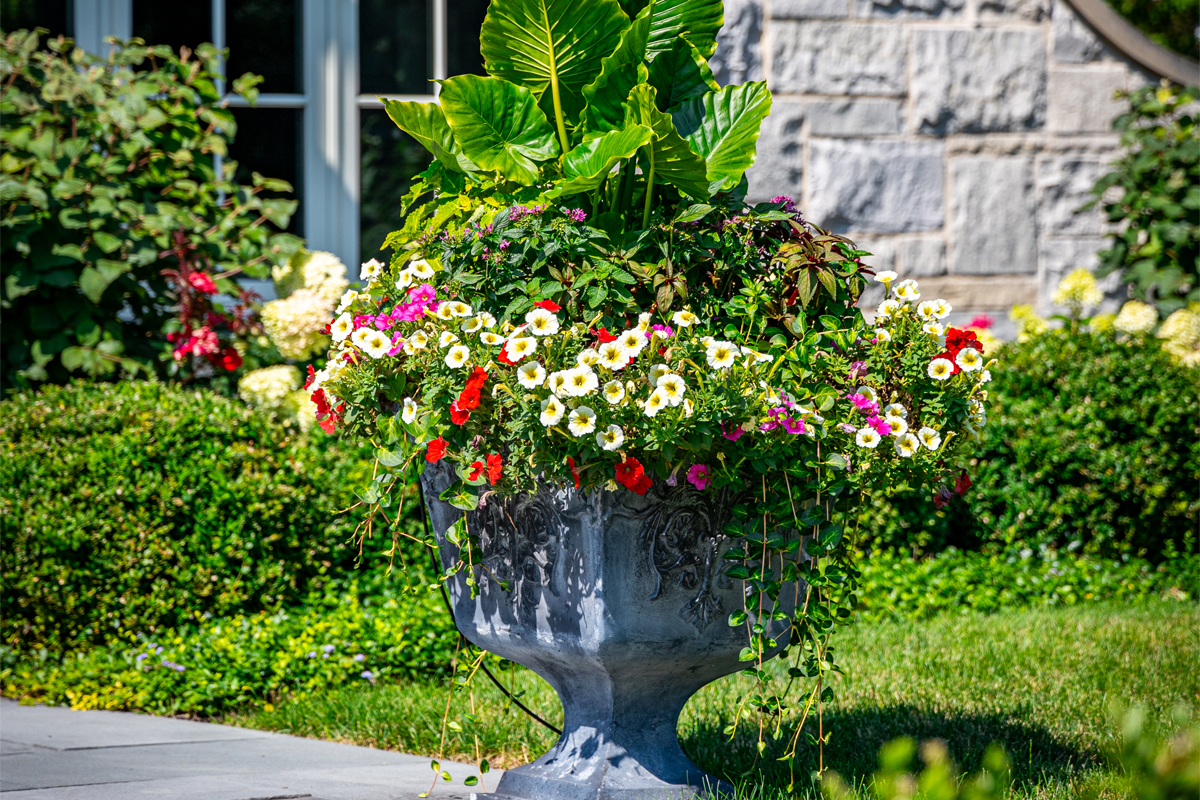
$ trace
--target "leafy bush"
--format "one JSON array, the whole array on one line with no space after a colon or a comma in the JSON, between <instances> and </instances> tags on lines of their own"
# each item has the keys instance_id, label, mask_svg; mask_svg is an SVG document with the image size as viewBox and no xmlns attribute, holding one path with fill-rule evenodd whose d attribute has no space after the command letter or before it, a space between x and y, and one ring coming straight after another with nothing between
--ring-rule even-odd
<instances>
[{"instance_id":1,"label":"leafy bush","mask_svg":"<svg viewBox=\"0 0 1200 800\"><path fill-rule=\"evenodd\" d=\"M1200 46L1196 34L1196 21L1200 14L1200 3L1196 0L1108 0L1109 4L1150 38L1160 45L1195 59L1200 59Z\"/></svg>"},{"instance_id":2,"label":"leafy bush","mask_svg":"<svg viewBox=\"0 0 1200 800\"><path fill-rule=\"evenodd\" d=\"M1155 566L1139 559L1111 560L1067 554L1037 554L1027 551L990 555L951 548L921 561L887 551L874 553L859 562L861 573L857 619L868 621L899 617L911 619L929 618L942 613L995 612L1013 608L1059 606L1104 601L1136 602L1163 597L1181 600L1193 599L1200 582L1200 557L1193 555L1179 557Z\"/></svg>"},{"instance_id":3,"label":"leafy bush","mask_svg":"<svg viewBox=\"0 0 1200 800\"><path fill-rule=\"evenodd\" d=\"M932 497L902 491L887 502L863 510L861 545L882 549L895 548L917 555L951 546L996 550L1012 547L1070 549L1111 558L1132 554L1157 563L1179 552L1195 552L1195 534L1200 508L1195 489L1200 470L1199 406L1194 370L1174 362L1156 338L1062 329L1031 337L1024 343L1007 344L998 355L1005 367L996 371L988 404L996 408L973 451L971 474L974 484L963 500L954 499L940 510Z\"/></svg>"},{"instance_id":4,"label":"leafy bush","mask_svg":"<svg viewBox=\"0 0 1200 800\"><path fill-rule=\"evenodd\" d=\"M1158 306L1161 316L1186 306L1188 301L1200 300L1200 138L1197 134L1195 113L1191 106L1200 94L1200 89L1171 87L1165 83L1160 87L1144 87L1132 93L1118 93L1131 107L1114 121L1114 128L1121 130L1121 144L1125 152L1114 164L1114 170L1101 178L1092 190L1097 199L1092 204L1101 203L1110 222L1114 223L1111 249L1101 252L1100 276L1121 270L1135 297Z\"/></svg>"},{"instance_id":5,"label":"leafy bush","mask_svg":"<svg viewBox=\"0 0 1200 800\"><path fill-rule=\"evenodd\" d=\"M208 716L355 683L443 674L449 669L457 637L435 584L414 583L406 594L403 577L388 578L379 571L359 582L311 598L299 610L236 615L153 635L129 636L83 653L61 659L45 654L22 658L8 652L0 677L5 694L80 708L140 710L163 714L197 713ZM426 575L418 563L413 577Z\"/></svg>"},{"instance_id":6,"label":"leafy bush","mask_svg":"<svg viewBox=\"0 0 1200 800\"><path fill-rule=\"evenodd\" d=\"M337 513L354 503L352 486L369 478L365 452L316 434L311 437L293 435L239 403L209 393L189 392L154 383L78 384L18 394L1 403L0 513L6 536L0 559L0 579L5 613L0 626L5 644L25 652L42 646L58 652L140 632L151 634L202 616L275 610L352 569L360 549L351 541L357 515ZM365 558L378 558L378 537Z\"/></svg>"},{"instance_id":7,"label":"leafy bush","mask_svg":"<svg viewBox=\"0 0 1200 800\"><path fill-rule=\"evenodd\" d=\"M268 276L270 267L300 247L299 238L282 233L296 207L295 200L264 198L263 192L292 191L288 183L255 175L253 187L232 183L237 164L227 160L220 175L214 170L214 157L226 155L237 126L231 111L222 107L216 80L221 52L209 45L176 56L167 46L143 47L138 39L118 48L107 62L87 54L64 39L52 39L40 50L38 32L19 31L4 35L0 57L0 141L5 152L0 164L2 306L5 318L0 344L0 382L7 385L64 380L79 368L91 375L157 370L161 358L173 364L165 334L189 335L171 315L181 293L240 295L233 275ZM213 318L195 353L228 370L239 362L227 345L238 324ZM247 74L233 81L233 89L253 102L258 77Z\"/></svg>"}]
</instances>

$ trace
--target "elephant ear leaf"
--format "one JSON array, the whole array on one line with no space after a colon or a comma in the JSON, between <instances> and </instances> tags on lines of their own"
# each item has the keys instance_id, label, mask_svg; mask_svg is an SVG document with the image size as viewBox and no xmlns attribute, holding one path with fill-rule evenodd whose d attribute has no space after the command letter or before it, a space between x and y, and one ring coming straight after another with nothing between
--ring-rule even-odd
<instances>
[{"instance_id":1,"label":"elephant ear leaf","mask_svg":"<svg viewBox=\"0 0 1200 800\"><path fill-rule=\"evenodd\" d=\"M647 51L651 58L672 48L674 40L681 35L693 44L705 60L715 54L717 34L723 24L723 5L721 0L655 0L649 6L652 18Z\"/></svg>"},{"instance_id":2,"label":"elephant ear leaf","mask_svg":"<svg viewBox=\"0 0 1200 800\"><path fill-rule=\"evenodd\" d=\"M608 131L621 129L624 123L624 105L633 86L647 81L648 73L644 64L650 25L649 13L643 13L625 30L616 51L602 59L600 73L592 83L584 87L583 94L586 104L582 117L584 128L589 131Z\"/></svg>"},{"instance_id":3,"label":"elephant ear leaf","mask_svg":"<svg viewBox=\"0 0 1200 800\"><path fill-rule=\"evenodd\" d=\"M690 99L720 90L707 61L688 40L681 36L672 43L672 48L657 55L648 68L648 82L657 90L657 102L660 110L667 111Z\"/></svg>"},{"instance_id":4,"label":"elephant ear leaf","mask_svg":"<svg viewBox=\"0 0 1200 800\"><path fill-rule=\"evenodd\" d=\"M440 96L441 105L454 136L465 156L481 169L498 171L504 178L528 186L536 182L541 175L536 162L553 158L560 152L551 127L545 115L538 107L535 97L529 90L498 78L465 75L443 80Z\"/></svg>"},{"instance_id":5,"label":"elephant ear leaf","mask_svg":"<svg viewBox=\"0 0 1200 800\"><path fill-rule=\"evenodd\" d=\"M619 130L607 132L585 141L564 155L562 166L563 181L549 194L553 197L592 190L600 185L619 161L635 156L639 148L650 143L654 134L650 127L638 124Z\"/></svg>"},{"instance_id":6,"label":"elephant ear leaf","mask_svg":"<svg viewBox=\"0 0 1200 800\"><path fill-rule=\"evenodd\" d=\"M632 89L626 107L627 125L644 125L652 129L655 138L648 146L653 161L655 177L672 184L693 197L707 198L709 194L705 160L695 153L675 129L671 116L658 110L656 103L656 90L648 84L639 84Z\"/></svg>"},{"instance_id":7,"label":"elephant ear leaf","mask_svg":"<svg viewBox=\"0 0 1200 800\"><path fill-rule=\"evenodd\" d=\"M707 177L713 191L727 190L736 186L746 171L755 162L757 141L762 121L770 113L771 97L764 82L752 82L743 85L723 87L720 91L693 98L687 101L673 112L673 123L695 152L703 156L707 163Z\"/></svg>"},{"instance_id":8,"label":"elephant ear leaf","mask_svg":"<svg viewBox=\"0 0 1200 800\"><path fill-rule=\"evenodd\" d=\"M385 100L384 106L387 114L398 127L430 151L443 167L452 171L462 173L475 170L474 166L463 156L441 107L434 103Z\"/></svg>"},{"instance_id":9,"label":"elephant ear leaf","mask_svg":"<svg viewBox=\"0 0 1200 800\"><path fill-rule=\"evenodd\" d=\"M492 0L481 29L480 47L487 73L527 88L537 97L545 113L556 116L554 108L560 108L563 119L558 119L559 127L575 124L585 104L583 88L594 81L601 71L601 60L617 48L622 34L631 22L616 0Z\"/></svg>"}]
</instances>

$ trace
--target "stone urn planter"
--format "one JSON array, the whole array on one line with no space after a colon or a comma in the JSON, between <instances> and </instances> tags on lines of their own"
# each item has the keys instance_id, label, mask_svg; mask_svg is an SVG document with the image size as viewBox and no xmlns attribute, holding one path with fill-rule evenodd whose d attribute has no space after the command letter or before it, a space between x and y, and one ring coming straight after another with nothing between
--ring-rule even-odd
<instances>
[{"instance_id":1,"label":"stone urn planter","mask_svg":"<svg viewBox=\"0 0 1200 800\"><path fill-rule=\"evenodd\" d=\"M728 626L728 614L743 607L743 582L726 577L722 554L731 543L721 532L737 499L729 492L698 492L689 485L670 487L657 481L645 496L620 491L541 488L537 493L502 500L491 495L477 511L466 513L468 527L479 544L484 569L476 568L477 594L472 599L463 570L447 582L457 626L471 643L534 670L556 690L564 707L563 732L556 744L535 762L507 771L494 794L476 795L479 800L676 800L733 790L693 765L679 746L675 724L687 700L704 685L746 666L737 657L747 642L747 630ZM457 562L460 550L443 535L465 513L437 498L453 481L453 471L439 463L428 466L421 480L445 568ZM787 643L788 623L776 622L770 632L778 648Z\"/></svg>"}]
</instances>

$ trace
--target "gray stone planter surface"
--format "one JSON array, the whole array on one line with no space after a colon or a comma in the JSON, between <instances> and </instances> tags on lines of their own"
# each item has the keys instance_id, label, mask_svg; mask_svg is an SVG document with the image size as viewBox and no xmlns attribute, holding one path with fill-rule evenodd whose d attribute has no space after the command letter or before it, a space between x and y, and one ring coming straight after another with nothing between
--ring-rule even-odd
<instances>
[{"instance_id":1,"label":"gray stone planter surface","mask_svg":"<svg viewBox=\"0 0 1200 800\"><path fill-rule=\"evenodd\" d=\"M675 735L678 717L688 698L707 683L745 667L737 656L748 641L746 628L728 626L728 614L743 607L743 582L726 577L722 555L731 542L721 533L736 499L728 492L699 492L690 486L667 487L658 481L644 497L625 491L542 488L536 493L505 499L490 494L481 508L465 515L477 544L475 574L479 589L472 599L463 569L447 582L457 626L471 643L534 670L556 690L564 707L563 735L549 751L532 763L506 772L494 794L480 795L480 800L672 800L701 796L706 785L717 791L731 790L689 762ZM437 498L455 478L444 462L427 468L421 480L445 568L459 561L459 549L443 535L464 513ZM788 623L775 622L770 630L779 647L786 643Z\"/></svg>"}]
</instances>

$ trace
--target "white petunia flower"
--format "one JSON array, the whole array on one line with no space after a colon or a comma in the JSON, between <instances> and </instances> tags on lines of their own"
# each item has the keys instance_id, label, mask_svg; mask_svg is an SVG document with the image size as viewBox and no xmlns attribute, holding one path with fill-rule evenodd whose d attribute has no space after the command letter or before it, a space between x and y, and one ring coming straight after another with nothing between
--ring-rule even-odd
<instances>
[{"instance_id":1,"label":"white petunia flower","mask_svg":"<svg viewBox=\"0 0 1200 800\"><path fill-rule=\"evenodd\" d=\"M434 275L434 269L425 259L418 259L410 264L408 268L416 279L427 280Z\"/></svg>"},{"instance_id":2,"label":"white petunia flower","mask_svg":"<svg viewBox=\"0 0 1200 800\"><path fill-rule=\"evenodd\" d=\"M652 316L649 312L644 312L639 314L637 330L643 334L650 328Z\"/></svg>"},{"instance_id":3,"label":"white petunia flower","mask_svg":"<svg viewBox=\"0 0 1200 800\"><path fill-rule=\"evenodd\" d=\"M652 389L657 388L659 380L664 376L670 373L670 368L665 364L659 363L651 366L648 372L647 377L648 382Z\"/></svg>"},{"instance_id":4,"label":"white petunia flower","mask_svg":"<svg viewBox=\"0 0 1200 800\"><path fill-rule=\"evenodd\" d=\"M340 302L334 312L339 314L347 310L351 304L353 304L358 297L358 293L354 290L348 290L342 297Z\"/></svg>"},{"instance_id":5,"label":"white petunia flower","mask_svg":"<svg viewBox=\"0 0 1200 800\"><path fill-rule=\"evenodd\" d=\"M441 302L433 315L440 320L447 321L453 319L453 314L451 308L450 303L446 302Z\"/></svg>"},{"instance_id":6,"label":"white petunia flower","mask_svg":"<svg viewBox=\"0 0 1200 800\"><path fill-rule=\"evenodd\" d=\"M601 345L598 351L598 363L602 366L610 370L616 371L621 369L628 365L629 361L629 357L617 341L612 341Z\"/></svg>"},{"instance_id":7,"label":"white petunia flower","mask_svg":"<svg viewBox=\"0 0 1200 800\"><path fill-rule=\"evenodd\" d=\"M920 293L918 289L917 282L913 280L905 280L895 286L895 297L900 300L907 302L916 302L920 297Z\"/></svg>"},{"instance_id":8,"label":"white petunia flower","mask_svg":"<svg viewBox=\"0 0 1200 800\"><path fill-rule=\"evenodd\" d=\"M580 366L566 372L566 392L573 397L582 397L596 390L599 385L597 375L588 366Z\"/></svg>"},{"instance_id":9,"label":"white petunia flower","mask_svg":"<svg viewBox=\"0 0 1200 800\"><path fill-rule=\"evenodd\" d=\"M571 379L571 373L570 369L559 369L559 371L550 373L550 383L546 384L554 394L560 397L565 397L569 395L568 386Z\"/></svg>"},{"instance_id":10,"label":"white petunia flower","mask_svg":"<svg viewBox=\"0 0 1200 800\"><path fill-rule=\"evenodd\" d=\"M878 328L874 331L877 342L890 342L892 338L890 332L883 328Z\"/></svg>"},{"instance_id":11,"label":"white petunia flower","mask_svg":"<svg viewBox=\"0 0 1200 800\"><path fill-rule=\"evenodd\" d=\"M542 386L546 380L547 372L538 362L530 361L518 368L518 381L521 386L528 389L532 389Z\"/></svg>"},{"instance_id":12,"label":"white petunia flower","mask_svg":"<svg viewBox=\"0 0 1200 800\"><path fill-rule=\"evenodd\" d=\"M395 287L398 291L403 291L412 285L414 281L413 273L408 269L403 269L398 275Z\"/></svg>"},{"instance_id":13,"label":"white petunia flower","mask_svg":"<svg viewBox=\"0 0 1200 800\"><path fill-rule=\"evenodd\" d=\"M665 392L660 389L655 389L647 399L644 406L644 413L649 417L653 417L661 410L669 405Z\"/></svg>"},{"instance_id":14,"label":"white petunia flower","mask_svg":"<svg viewBox=\"0 0 1200 800\"><path fill-rule=\"evenodd\" d=\"M415 350L423 349L428 344L428 337L423 331L417 330L406 339L406 347Z\"/></svg>"},{"instance_id":15,"label":"white petunia flower","mask_svg":"<svg viewBox=\"0 0 1200 800\"><path fill-rule=\"evenodd\" d=\"M940 323L934 322L927 322L922 326L922 330L927 334L934 337L942 337L945 333L945 328Z\"/></svg>"},{"instance_id":16,"label":"white petunia flower","mask_svg":"<svg viewBox=\"0 0 1200 800\"><path fill-rule=\"evenodd\" d=\"M898 417L903 419L907 419L907 410L902 404L896 403L892 403L883 408L884 417Z\"/></svg>"},{"instance_id":17,"label":"white petunia flower","mask_svg":"<svg viewBox=\"0 0 1200 800\"><path fill-rule=\"evenodd\" d=\"M353 331L353 322L349 313L342 313L332 324L330 330L332 337L335 342L343 342Z\"/></svg>"},{"instance_id":18,"label":"white petunia flower","mask_svg":"<svg viewBox=\"0 0 1200 800\"><path fill-rule=\"evenodd\" d=\"M624 387L619 380L612 380L605 384L603 388L603 393L606 401L611 405L615 405L619 403L624 399L626 392Z\"/></svg>"},{"instance_id":19,"label":"white petunia flower","mask_svg":"<svg viewBox=\"0 0 1200 800\"><path fill-rule=\"evenodd\" d=\"M672 322L682 327L691 327L699 322L699 318L693 313L687 310L682 310L676 312L672 317Z\"/></svg>"},{"instance_id":20,"label":"white petunia flower","mask_svg":"<svg viewBox=\"0 0 1200 800\"><path fill-rule=\"evenodd\" d=\"M752 363L759 364L771 362L775 359L768 354L764 354L744 346L740 348L740 353L748 359L747 364Z\"/></svg>"},{"instance_id":21,"label":"white petunia flower","mask_svg":"<svg viewBox=\"0 0 1200 800\"><path fill-rule=\"evenodd\" d=\"M482 322L478 316L476 316L464 322L460 327L460 330L467 334L474 333L482 328Z\"/></svg>"},{"instance_id":22,"label":"white petunia flower","mask_svg":"<svg viewBox=\"0 0 1200 800\"><path fill-rule=\"evenodd\" d=\"M360 280L369 282L373 282L383 270L384 265L377 260L373 258L362 264L360 270Z\"/></svg>"},{"instance_id":23,"label":"white petunia flower","mask_svg":"<svg viewBox=\"0 0 1200 800\"><path fill-rule=\"evenodd\" d=\"M607 428L597 433L596 438L597 443L603 450L610 451L618 449L624 441L624 434L622 429L616 425L609 425Z\"/></svg>"},{"instance_id":24,"label":"white petunia flower","mask_svg":"<svg viewBox=\"0 0 1200 800\"><path fill-rule=\"evenodd\" d=\"M905 433L896 437L894 443L894 447L897 454L903 458L908 458L913 456L919 448L920 444L916 436L911 433Z\"/></svg>"},{"instance_id":25,"label":"white petunia flower","mask_svg":"<svg viewBox=\"0 0 1200 800\"><path fill-rule=\"evenodd\" d=\"M484 344L490 346L501 344L505 341L503 336L489 331L485 331L479 335L479 340Z\"/></svg>"},{"instance_id":26,"label":"white petunia flower","mask_svg":"<svg viewBox=\"0 0 1200 800\"><path fill-rule=\"evenodd\" d=\"M927 321L936 318L937 306L936 302L932 301L922 301L917 307L916 311L919 317Z\"/></svg>"},{"instance_id":27,"label":"white petunia flower","mask_svg":"<svg viewBox=\"0 0 1200 800\"><path fill-rule=\"evenodd\" d=\"M403 403L403 407L401 413L402 422L408 424L412 424L416 419L418 411L418 404L410 397L405 397Z\"/></svg>"},{"instance_id":28,"label":"white petunia flower","mask_svg":"<svg viewBox=\"0 0 1200 800\"><path fill-rule=\"evenodd\" d=\"M881 302L877 309L877 318L882 319L887 319L903 307L896 299L889 298Z\"/></svg>"},{"instance_id":29,"label":"white petunia flower","mask_svg":"<svg viewBox=\"0 0 1200 800\"><path fill-rule=\"evenodd\" d=\"M350 337L350 343L361 349L365 346L365 337L374 329L366 328L358 328Z\"/></svg>"},{"instance_id":30,"label":"white petunia flower","mask_svg":"<svg viewBox=\"0 0 1200 800\"><path fill-rule=\"evenodd\" d=\"M484 311L482 311L477 315L480 320L483 327L489 329L494 327L497 321L491 313Z\"/></svg>"},{"instance_id":31,"label":"white petunia flower","mask_svg":"<svg viewBox=\"0 0 1200 800\"><path fill-rule=\"evenodd\" d=\"M862 395L870 402L878 402L878 394L873 388L865 385L861 385L855 391L854 393Z\"/></svg>"},{"instance_id":32,"label":"white petunia flower","mask_svg":"<svg viewBox=\"0 0 1200 800\"><path fill-rule=\"evenodd\" d=\"M568 423L568 429L575 437L581 437L594 431L596 426L596 414L589 406L579 406L570 412Z\"/></svg>"},{"instance_id":33,"label":"white petunia flower","mask_svg":"<svg viewBox=\"0 0 1200 800\"><path fill-rule=\"evenodd\" d=\"M360 346L367 355L374 359L379 359L386 355L392 348L390 337L377 330L368 330L367 335L363 338L363 342Z\"/></svg>"},{"instance_id":34,"label":"white petunia flower","mask_svg":"<svg viewBox=\"0 0 1200 800\"><path fill-rule=\"evenodd\" d=\"M889 285L899 277L896 272L889 270L879 271L874 277L876 281L885 284L885 286L891 286Z\"/></svg>"},{"instance_id":35,"label":"white petunia flower","mask_svg":"<svg viewBox=\"0 0 1200 800\"><path fill-rule=\"evenodd\" d=\"M623 332L619 335L615 343L619 345L627 357L631 360L637 356L646 346L648 342L643 332L637 329L631 329Z\"/></svg>"},{"instance_id":36,"label":"white petunia flower","mask_svg":"<svg viewBox=\"0 0 1200 800\"><path fill-rule=\"evenodd\" d=\"M897 416L885 417L885 422L889 425L890 431L890 435L895 436L900 436L908 433L908 425L905 419Z\"/></svg>"},{"instance_id":37,"label":"white petunia flower","mask_svg":"<svg viewBox=\"0 0 1200 800\"><path fill-rule=\"evenodd\" d=\"M939 432L931 427L925 426L918 431L917 435L922 445L931 451L935 451L941 446L941 437Z\"/></svg>"},{"instance_id":38,"label":"white petunia flower","mask_svg":"<svg viewBox=\"0 0 1200 800\"><path fill-rule=\"evenodd\" d=\"M714 369L724 370L731 367L738 352L736 345L727 342L717 341L706 349L706 357L708 365Z\"/></svg>"},{"instance_id":39,"label":"white petunia flower","mask_svg":"<svg viewBox=\"0 0 1200 800\"><path fill-rule=\"evenodd\" d=\"M531 354L537 349L537 340L532 337L519 337L510 339L507 343L505 349L509 359L515 362L520 360L526 356Z\"/></svg>"},{"instance_id":40,"label":"white petunia flower","mask_svg":"<svg viewBox=\"0 0 1200 800\"><path fill-rule=\"evenodd\" d=\"M577 365L590 367L596 364L599 360L599 353L594 349L589 348L580 352L576 358Z\"/></svg>"},{"instance_id":41,"label":"white petunia flower","mask_svg":"<svg viewBox=\"0 0 1200 800\"><path fill-rule=\"evenodd\" d=\"M936 317L940 320L948 316L952 310L951 304L942 299L937 299L935 302L937 306Z\"/></svg>"},{"instance_id":42,"label":"white petunia flower","mask_svg":"<svg viewBox=\"0 0 1200 800\"><path fill-rule=\"evenodd\" d=\"M950 378L953 373L953 365L950 360L943 358L935 358L930 363L927 369L927 374L935 380L944 381Z\"/></svg>"},{"instance_id":43,"label":"white petunia flower","mask_svg":"<svg viewBox=\"0 0 1200 800\"><path fill-rule=\"evenodd\" d=\"M959 367L966 372L973 372L981 369L983 365L983 360L981 354L973 348L964 348L958 354L955 360Z\"/></svg>"},{"instance_id":44,"label":"white petunia flower","mask_svg":"<svg viewBox=\"0 0 1200 800\"><path fill-rule=\"evenodd\" d=\"M559 320L554 314L543 308L534 308L526 314L525 319L529 332L537 336L545 336L552 335L558 332L560 328Z\"/></svg>"},{"instance_id":45,"label":"white petunia flower","mask_svg":"<svg viewBox=\"0 0 1200 800\"><path fill-rule=\"evenodd\" d=\"M459 341L459 337L453 333L448 331L443 331L440 335L438 341L438 346L443 349Z\"/></svg>"},{"instance_id":46,"label":"white petunia flower","mask_svg":"<svg viewBox=\"0 0 1200 800\"><path fill-rule=\"evenodd\" d=\"M856 442L858 446L870 449L874 449L879 443L881 439L880 435L872 428L865 427L858 430L856 436Z\"/></svg>"},{"instance_id":47,"label":"white petunia flower","mask_svg":"<svg viewBox=\"0 0 1200 800\"><path fill-rule=\"evenodd\" d=\"M460 345L454 345L447 353L444 359L445 364L451 368L460 368L466 364L470 357L470 351L467 347Z\"/></svg>"},{"instance_id":48,"label":"white petunia flower","mask_svg":"<svg viewBox=\"0 0 1200 800\"><path fill-rule=\"evenodd\" d=\"M689 398L685 398L683 405L685 417L689 417L693 416L695 409L695 405L693 401Z\"/></svg>"},{"instance_id":49,"label":"white petunia flower","mask_svg":"<svg viewBox=\"0 0 1200 800\"><path fill-rule=\"evenodd\" d=\"M549 427L558 424L561 420L565 412L565 408L558 398L552 395L541 403L541 409L539 420L544 426Z\"/></svg>"},{"instance_id":50,"label":"white petunia flower","mask_svg":"<svg viewBox=\"0 0 1200 800\"><path fill-rule=\"evenodd\" d=\"M469 317L473 315L473 311L470 306L459 301L451 301L446 303L452 315L456 317Z\"/></svg>"},{"instance_id":51,"label":"white petunia flower","mask_svg":"<svg viewBox=\"0 0 1200 800\"><path fill-rule=\"evenodd\" d=\"M682 404L687 387L686 383L680 376L673 374L666 374L657 381L657 389L665 393L668 403L673 407Z\"/></svg>"},{"instance_id":52,"label":"white petunia flower","mask_svg":"<svg viewBox=\"0 0 1200 800\"><path fill-rule=\"evenodd\" d=\"M979 380L980 384L986 383L992 381L992 376L990 370L984 369L981 373Z\"/></svg>"}]
</instances>

